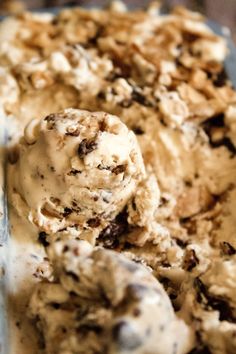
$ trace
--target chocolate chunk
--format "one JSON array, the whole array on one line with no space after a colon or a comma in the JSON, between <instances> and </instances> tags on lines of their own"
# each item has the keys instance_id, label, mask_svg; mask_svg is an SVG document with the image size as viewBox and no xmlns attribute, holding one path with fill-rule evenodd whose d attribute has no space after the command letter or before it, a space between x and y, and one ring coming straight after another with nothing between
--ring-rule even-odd
<instances>
[{"instance_id":1,"label":"chocolate chunk","mask_svg":"<svg viewBox=\"0 0 236 354\"><path fill-rule=\"evenodd\" d=\"M42 231L42 233L41 231L38 235L38 241L45 247L46 247L50 244L49 243L47 240L47 235L46 233Z\"/></svg>"},{"instance_id":2,"label":"chocolate chunk","mask_svg":"<svg viewBox=\"0 0 236 354\"><path fill-rule=\"evenodd\" d=\"M211 135L212 128L216 127L223 128L225 125L224 118L224 114L220 114L207 119L202 125L202 126L206 134L208 135L210 144L213 148L217 148L223 146L225 146L232 154L234 157L236 154L236 148L232 142L229 137L224 136L221 140L217 141L213 141Z\"/></svg>"},{"instance_id":3,"label":"chocolate chunk","mask_svg":"<svg viewBox=\"0 0 236 354\"><path fill-rule=\"evenodd\" d=\"M56 303L50 303L50 306L54 308L55 309L60 309L60 304Z\"/></svg>"},{"instance_id":4,"label":"chocolate chunk","mask_svg":"<svg viewBox=\"0 0 236 354\"><path fill-rule=\"evenodd\" d=\"M217 310L219 313L219 317L220 321L225 321L223 320L233 323L235 323L236 319L235 314L234 316L233 310L227 302L227 301L221 298L222 297L213 296L209 293L207 288L206 287L200 279L201 278L196 278L194 281L194 285L197 292L197 301L202 304L209 310L214 309L212 310Z\"/></svg>"},{"instance_id":5,"label":"chocolate chunk","mask_svg":"<svg viewBox=\"0 0 236 354\"><path fill-rule=\"evenodd\" d=\"M78 329L77 327L77 332L84 335L88 333L89 332L93 332L97 334L101 334L103 330L102 326L92 322L86 322L86 323L79 325Z\"/></svg>"},{"instance_id":6,"label":"chocolate chunk","mask_svg":"<svg viewBox=\"0 0 236 354\"><path fill-rule=\"evenodd\" d=\"M97 95L97 98L100 99L105 100L106 99L106 95L104 91L100 91Z\"/></svg>"},{"instance_id":7,"label":"chocolate chunk","mask_svg":"<svg viewBox=\"0 0 236 354\"><path fill-rule=\"evenodd\" d=\"M99 226L100 224L100 220L97 216L96 218L92 218L87 221L87 223L91 228L95 228Z\"/></svg>"},{"instance_id":8,"label":"chocolate chunk","mask_svg":"<svg viewBox=\"0 0 236 354\"><path fill-rule=\"evenodd\" d=\"M140 92L134 88L133 87L132 98L132 99L142 105L147 107L151 107L153 106L151 102Z\"/></svg>"},{"instance_id":9,"label":"chocolate chunk","mask_svg":"<svg viewBox=\"0 0 236 354\"><path fill-rule=\"evenodd\" d=\"M69 173L68 172L68 176L74 176L78 174L81 174L82 172L78 170L74 169L71 169Z\"/></svg>"},{"instance_id":10,"label":"chocolate chunk","mask_svg":"<svg viewBox=\"0 0 236 354\"><path fill-rule=\"evenodd\" d=\"M56 119L56 115L52 113L53 114L50 114L44 118L45 121L50 122L54 122Z\"/></svg>"},{"instance_id":11,"label":"chocolate chunk","mask_svg":"<svg viewBox=\"0 0 236 354\"><path fill-rule=\"evenodd\" d=\"M138 308L134 308L132 312L133 316L135 317L139 317L141 314L141 310Z\"/></svg>"},{"instance_id":12,"label":"chocolate chunk","mask_svg":"<svg viewBox=\"0 0 236 354\"><path fill-rule=\"evenodd\" d=\"M200 347L192 349L188 354L212 354L210 350L205 346L200 346Z\"/></svg>"},{"instance_id":13,"label":"chocolate chunk","mask_svg":"<svg viewBox=\"0 0 236 354\"><path fill-rule=\"evenodd\" d=\"M205 128L210 127L224 127L225 125L224 118L224 114L222 113L209 118L203 123L203 127Z\"/></svg>"},{"instance_id":14,"label":"chocolate chunk","mask_svg":"<svg viewBox=\"0 0 236 354\"><path fill-rule=\"evenodd\" d=\"M63 217L65 217L71 214L72 213L72 209L71 209L67 207L64 208Z\"/></svg>"},{"instance_id":15,"label":"chocolate chunk","mask_svg":"<svg viewBox=\"0 0 236 354\"><path fill-rule=\"evenodd\" d=\"M78 154L80 158L84 158L84 156L85 156L93 151L97 148L97 144L95 139L83 139L81 143L79 145L78 150Z\"/></svg>"},{"instance_id":16,"label":"chocolate chunk","mask_svg":"<svg viewBox=\"0 0 236 354\"><path fill-rule=\"evenodd\" d=\"M138 127L133 127L132 129L135 134L138 135L143 135L144 133L144 131L141 127L137 126Z\"/></svg>"},{"instance_id":17,"label":"chocolate chunk","mask_svg":"<svg viewBox=\"0 0 236 354\"><path fill-rule=\"evenodd\" d=\"M221 140L216 142L212 142L210 138L210 143L213 148L217 148L223 146L225 146L232 154L232 156L235 156L236 154L236 148L230 139L231 138L225 137Z\"/></svg>"},{"instance_id":18,"label":"chocolate chunk","mask_svg":"<svg viewBox=\"0 0 236 354\"><path fill-rule=\"evenodd\" d=\"M115 167L110 171L113 173L117 175L121 173L125 172L127 166L125 165L119 165Z\"/></svg>"},{"instance_id":19,"label":"chocolate chunk","mask_svg":"<svg viewBox=\"0 0 236 354\"><path fill-rule=\"evenodd\" d=\"M231 256L232 255L236 254L236 250L235 249L230 243L226 242L222 242L221 245L221 247L223 254Z\"/></svg>"},{"instance_id":20,"label":"chocolate chunk","mask_svg":"<svg viewBox=\"0 0 236 354\"><path fill-rule=\"evenodd\" d=\"M69 248L66 244L63 248L63 251L61 252L65 253L70 250L69 249Z\"/></svg>"},{"instance_id":21,"label":"chocolate chunk","mask_svg":"<svg viewBox=\"0 0 236 354\"><path fill-rule=\"evenodd\" d=\"M196 255L195 251L193 249L190 249L186 250L184 259L183 263L183 267L185 270L190 271L194 268L199 264L199 260L197 256Z\"/></svg>"},{"instance_id":22,"label":"chocolate chunk","mask_svg":"<svg viewBox=\"0 0 236 354\"><path fill-rule=\"evenodd\" d=\"M118 240L121 235L129 231L129 225L127 220L128 214L127 216L127 211L124 211L118 215L100 234L98 238L98 242L102 242L103 246L109 248L116 248L119 244L119 240Z\"/></svg>"},{"instance_id":23,"label":"chocolate chunk","mask_svg":"<svg viewBox=\"0 0 236 354\"><path fill-rule=\"evenodd\" d=\"M77 282L79 282L80 281L79 276L75 274L75 273L71 271L67 271L66 274L66 275L70 277Z\"/></svg>"},{"instance_id":24,"label":"chocolate chunk","mask_svg":"<svg viewBox=\"0 0 236 354\"><path fill-rule=\"evenodd\" d=\"M8 153L8 160L10 164L16 164L19 158L19 151L17 147L15 147L11 149Z\"/></svg>"},{"instance_id":25,"label":"chocolate chunk","mask_svg":"<svg viewBox=\"0 0 236 354\"><path fill-rule=\"evenodd\" d=\"M68 131L64 134L67 136L69 136L78 137L80 134L80 129L78 128L73 131Z\"/></svg>"},{"instance_id":26,"label":"chocolate chunk","mask_svg":"<svg viewBox=\"0 0 236 354\"><path fill-rule=\"evenodd\" d=\"M196 34L191 33L186 31L187 32L183 32L183 41L185 41L189 43L192 43L200 37Z\"/></svg>"},{"instance_id":27,"label":"chocolate chunk","mask_svg":"<svg viewBox=\"0 0 236 354\"><path fill-rule=\"evenodd\" d=\"M99 130L102 132L106 131L107 127L107 125L105 121L106 120L103 120L99 122Z\"/></svg>"},{"instance_id":28,"label":"chocolate chunk","mask_svg":"<svg viewBox=\"0 0 236 354\"><path fill-rule=\"evenodd\" d=\"M228 78L227 74L225 70L225 69L221 70L216 76L217 77L213 79L213 82L216 87L222 87L226 85Z\"/></svg>"},{"instance_id":29,"label":"chocolate chunk","mask_svg":"<svg viewBox=\"0 0 236 354\"><path fill-rule=\"evenodd\" d=\"M132 327L130 326L128 322L122 321L120 322L119 322L113 327L112 332L113 339L121 350L134 350L141 346L143 343L142 338L141 338L139 333L136 333Z\"/></svg>"}]
</instances>

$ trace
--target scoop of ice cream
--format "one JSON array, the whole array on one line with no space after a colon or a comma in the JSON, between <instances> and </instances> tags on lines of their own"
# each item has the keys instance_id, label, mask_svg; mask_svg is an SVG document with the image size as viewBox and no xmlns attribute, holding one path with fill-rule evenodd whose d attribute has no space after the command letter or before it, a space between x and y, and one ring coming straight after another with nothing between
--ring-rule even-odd
<instances>
[{"instance_id":1,"label":"scoop of ice cream","mask_svg":"<svg viewBox=\"0 0 236 354\"><path fill-rule=\"evenodd\" d=\"M142 265L129 260L122 255L109 250L98 248L93 249L86 241L74 241L62 241L54 242L49 251L49 258L53 261L55 273L55 279L53 283L43 283L38 285L31 299L30 308L31 317L38 319L38 326L41 330L46 344L46 353L55 354L74 353L113 353L160 354L185 353L191 349L191 334L186 324L175 315L170 301L162 286L150 272Z\"/></svg>"},{"instance_id":2,"label":"scoop of ice cream","mask_svg":"<svg viewBox=\"0 0 236 354\"><path fill-rule=\"evenodd\" d=\"M28 217L40 230L51 233L69 227L74 227L80 230L99 228L101 229L121 211L133 195L140 180L144 177L145 173L141 152L135 136L116 116L101 112L92 113L87 111L70 109L56 114L51 114L40 121L34 120L26 127L24 136L19 145L19 158L16 164L16 173L15 192L27 208Z\"/></svg>"}]
</instances>

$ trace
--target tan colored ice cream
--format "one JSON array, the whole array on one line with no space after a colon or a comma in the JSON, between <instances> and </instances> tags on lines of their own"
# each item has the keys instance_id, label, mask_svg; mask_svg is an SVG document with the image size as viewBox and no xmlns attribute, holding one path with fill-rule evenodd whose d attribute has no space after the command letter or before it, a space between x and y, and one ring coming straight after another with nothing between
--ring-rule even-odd
<instances>
[{"instance_id":1,"label":"tan colored ice cream","mask_svg":"<svg viewBox=\"0 0 236 354\"><path fill-rule=\"evenodd\" d=\"M49 233L71 227L76 228L79 234L82 229L87 238L91 239L94 235L93 229L102 229L121 212L129 200L134 194L138 184L145 176L145 170L140 149L135 136L117 117L106 113L98 112L93 113L81 110L68 109L56 114L51 114L42 120L33 120L25 129L24 135L19 144L19 158L15 166L15 184L12 197L14 204L21 214L24 211L29 220L41 230Z\"/></svg>"},{"instance_id":2,"label":"tan colored ice cream","mask_svg":"<svg viewBox=\"0 0 236 354\"><path fill-rule=\"evenodd\" d=\"M63 242L57 241L50 247L49 256L53 261L55 278L53 283L47 282L38 285L31 300L30 308L31 316L37 319L37 324L43 335L45 342L47 354L109 353L161 354L185 353L192 348L193 340L191 331L185 323L176 316L169 299L162 286L143 265L131 261L122 255L109 250L98 248L93 249L86 241L75 241Z\"/></svg>"}]
</instances>

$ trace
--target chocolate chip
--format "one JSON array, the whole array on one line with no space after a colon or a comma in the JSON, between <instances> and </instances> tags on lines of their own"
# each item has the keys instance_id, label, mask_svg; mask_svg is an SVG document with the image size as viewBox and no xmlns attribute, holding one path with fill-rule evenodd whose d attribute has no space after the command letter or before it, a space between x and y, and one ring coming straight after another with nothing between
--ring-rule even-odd
<instances>
[{"instance_id":1,"label":"chocolate chip","mask_svg":"<svg viewBox=\"0 0 236 354\"><path fill-rule=\"evenodd\" d=\"M213 82L216 87L222 87L226 85L228 78L227 74L225 70L225 69L221 70L216 76L217 77L213 79Z\"/></svg>"},{"instance_id":2,"label":"chocolate chip","mask_svg":"<svg viewBox=\"0 0 236 354\"><path fill-rule=\"evenodd\" d=\"M77 327L77 332L80 333L84 335L88 333L89 332L93 332L97 334L101 334L103 330L102 326L92 322L91 323L89 322L87 323L86 321L86 323L79 325L78 329Z\"/></svg>"},{"instance_id":3,"label":"chocolate chip","mask_svg":"<svg viewBox=\"0 0 236 354\"><path fill-rule=\"evenodd\" d=\"M183 41L185 41L189 43L193 43L194 41L198 39L199 36L197 34L193 34L189 32L185 31L187 32L183 32Z\"/></svg>"},{"instance_id":4,"label":"chocolate chip","mask_svg":"<svg viewBox=\"0 0 236 354\"><path fill-rule=\"evenodd\" d=\"M92 218L87 221L87 223L91 228L95 228L99 226L100 224L100 220L97 216L96 218Z\"/></svg>"},{"instance_id":5,"label":"chocolate chip","mask_svg":"<svg viewBox=\"0 0 236 354\"><path fill-rule=\"evenodd\" d=\"M194 281L194 286L197 292L197 300L198 302L203 304L209 310L214 309L212 310L217 310L219 313L219 320L222 321L227 321L233 323L235 323L236 319L232 309L225 299L220 298L222 297L213 296L209 293L207 288L206 287L200 279L201 278L196 278Z\"/></svg>"},{"instance_id":6,"label":"chocolate chip","mask_svg":"<svg viewBox=\"0 0 236 354\"><path fill-rule=\"evenodd\" d=\"M232 255L236 254L236 250L235 249L230 243L226 242L223 242L220 244L223 254L231 256Z\"/></svg>"},{"instance_id":7,"label":"chocolate chip","mask_svg":"<svg viewBox=\"0 0 236 354\"><path fill-rule=\"evenodd\" d=\"M151 107L153 106L151 102L140 92L134 88L133 87L132 98L132 99L140 104L145 106L147 107Z\"/></svg>"},{"instance_id":8,"label":"chocolate chip","mask_svg":"<svg viewBox=\"0 0 236 354\"><path fill-rule=\"evenodd\" d=\"M206 346L202 346L202 344L200 347L192 349L188 354L212 354L210 350Z\"/></svg>"},{"instance_id":9,"label":"chocolate chip","mask_svg":"<svg viewBox=\"0 0 236 354\"><path fill-rule=\"evenodd\" d=\"M84 156L85 156L93 151L97 148L97 144L95 139L83 139L79 145L78 150L78 154L80 158L84 158Z\"/></svg>"},{"instance_id":10,"label":"chocolate chip","mask_svg":"<svg viewBox=\"0 0 236 354\"><path fill-rule=\"evenodd\" d=\"M82 172L78 170L74 169L71 169L69 173L68 172L68 176L74 176L78 174L81 174Z\"/></svg>"},{"instance_id":11,"label":"chocolate chip","mask_svg":"<svg viewBox=\"0 0 236 354\"><path fill-rule=\"evenodd\" d=\"M225 125L224 119L225 117L223 113L219 113L221 114L214 115L214 116L209 118L205 121L204 121L203 125L205 128L207 124L208 128L209 126L214 127L224 127Z\"/></svg>"},{"instance_id":12,"label":"chocolate chip","mask_svg":"<svg viewBox=\"0 0 236 354\"><path fill-rule=\"evenodd\" d=\"M60 304L56 303L50 303L50 306L54 308L55 309L60 309Z\"/></svg>"},{"instance_id":13,"label":"chocolate chip","mask_svg":"<svg viewBox=\"0 0 236 354\"><path fill-rule=\"evenodd\" d=\"M187 241L179 239L180 238L175 238L176 243L179 247L184 248L187 246Z\"/></svg>"},{"instance_id":14,"label":"chocolate chip","mask_svg":"<svg viewBox=\"0 0 236 354\"><path fill-rule=\"evenodd\" d=\"M123 234L129 231L129 225L127 220L128 214L127 216L127 211L124 211L118 215L115 219L115 220L111 221L109 225L100 233L97 241L102 243L106 248L116 248L119 244L119 237Z\"/></svg>"},{"instance_id":15,"label":"chocolate chip","mask_svg":"<svg viewBox=\"0 0 236 354\"><path fill-rule=\"evenodd\" d=\"M217 148L223 146L224 146L231 152L232 156L235 156L236 154L236 148L230 139L231 138L225 137L221 140L216 142L213 142L210 138L210 143L213 148Z\"/></svg>"},{"instance_id":16,"label":"chocolate chip","mask_svg":"<svg viewBox=\"0 0 236 354\"><path fill-rule=\"evenodd\" d=\"M102 132L106 131L107 127L107 125L105 121L106 120L103 120L99 122L99 130Z\"/></svg>"},{"instance_id":17,"label":"chocolate chip","mask_svg":"<svg viewBox=\"0 0 236 354\"><path fill-rule=\"evenodd\" d=\"M54 122L56 119L56 115L54 114L50 114L44 118L45 121L50 122Z\"/></svg>"},{"instance_id":18,"label":"chocolate chip","mask_svg":"<svg viewBox=\"0 0 236 354\"><path fill-rule=\"evenodd\" d=\"M117 166L111 170L111 172L117 175L121 173L125 172L127 166L125 165L119 165Z\"/></svg>"},{"instance_id":19,"label":"chocolate chip","mask_svg":"<svg viewBox=\"0 0 236 354\"><path fill-rule=\"evenodd\" d=\"M133 328L126 322L124 321L120 321L122 322L119 322L113 327L112 332L113 339L121 350L134 350L141 346L143 343L142 338L141 338L139 333L135 332Z\"/></svg>"},{"instance_id":20,"label":"chocolate chip","mask_svg":"<svg viewBox=\"0 0 236 354\"><path fill-rule=\"evenodd\" d=\"M15 147L11 149L8 154L8 160L10 164L14 164L17 163L17 162L19 158L19 151L17 147Z\"/></svg>"},{"instance_id":21,"label":"chocolate chip","mask_svg":"<svg viewBox=\"0 0 236 354\"><path fill-rule=\"evenodd\" d=\"M132 129L135 134L138 135L143 135L144 133L144 131L141 127L137 126L138 127L133 127Z\"/></svg>"},{"instance_id":22,"label":"chocolate chip","mask_svg":"<svg viewBox=\"0 0 236 354\"><path fill-rule=\"evenodd\" d=\"M65 217L71 214L72 213L72 209L71 209L67 207L64 208L63 217Z\"/></svg>"},{"instance_id":23,"label":"chocolate chip","mask_svg":"<svg viewBox=\"0 0 236 354\"><path fill-rule=\"evenodd\" d=\"M63 251L61 252L66 253L69 249L69 248L66 244L63 248Z\"/></svg>"},{"instance_id":24,"label":"chocolate chip","mask_svg":"<svg viewBox=\"0 0 236 354\"><path fill-rule=\"evenodd\" d=\"M75 274L75 273L71 271L67 271L66 274L67 276L71 277L74 281L79 282L80 281L79 276Z\"/></svg>"},{"instance_id":25,"label":"chocolate chip","mask_svg":"<svg viewBox=\"0 0 236 354\"><path fill-rule=\"evenodd\" d=\"M187 249L185 252L185 256L183 262L183 269L190 271L194 268L199 264L199 260L197 256L196 257L196 252L192 249Z\"/></svg>"},{"instance_id":26,"label":"chocolate chip","mask_svg":"<svg viewBox=\"0 0 236 354\"><path fill-rule=\"evenodd\" d=\"M212 128L216 127L223 128L225 125L224 118L224 114L220 114L207 119L202 125L202 126L206 134L208 135L210 144L213 148L217 148L223 146L224 146L231 152L233 156L236 155L236 148L230 139L231 138L226 137L226 136L222 138L223 139L217 141L213 141L211 136Z\"/></svg>"},{"instance_id":27,"label":"chocolate chip","mask_svg":"<svg viewBox=\"0 0 236 354\"><path fill-rule=\"evenodd\" d=\"M97 95L97 98L100 99L105 100L106 99L106 95L104 91L100 91Z\"/></svg>"},{"instance_id":28,"label":"chocolate chip","mask_svg":"<svg viewBox=\"0 0 236 354\"><path fill-rule=\"evenodd\" d=\"M78 137L80 134L80 130L78 127L77 129L69 131L66 132L65 135L68 136Z\"/></svg>"},{"instance_id":29,"label":"chocolate chip","mask_svg":"<svg viewBox=\"0 0 236 354\"><path fill-rule=\"evenodd\" d=\"M134 308L132 312L133 316L135 317L139 317L141 314L141 310L138 308Z\"/></svg>"},{"instance_id":30,"label":"chocolate chip","mask_svg":"<svg viewBox=\"0 0 236 354\"><path fill-rule=\"evenodd\" d=\"M41 231L38 235L38 241L45 247L46 247L50 244L49 243L47 240L47 235L46 233L42 231L42 233Z\"/></svg>"}]
</instances>

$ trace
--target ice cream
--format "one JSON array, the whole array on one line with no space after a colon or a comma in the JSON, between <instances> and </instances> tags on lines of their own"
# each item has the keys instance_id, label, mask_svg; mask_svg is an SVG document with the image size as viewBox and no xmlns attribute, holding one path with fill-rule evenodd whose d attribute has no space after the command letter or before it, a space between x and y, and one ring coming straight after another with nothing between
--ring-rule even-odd
<instances>
[{"instance_id":1,"label":"ice cream","mask_svg":"<svg viewBox=\"0 0 236 354\"><path fill-rule=\"evenodd\" d=\"M158 4L152 4L147 11L126 11L125 6L116 3L111 9L102 10L68 9L55 15L27 13L0 24L1 108L8 119L17 123L17 133L9 136L17 146L9 156L8 179L11 230L15 253L24 254L24 262L12 258L11 282L23 297L21 289L30 282L19 316L21 324L27 320L24 315L34 281L30 276L30 267L25 271L16 271L29 263L32 267L31 255L37 258L38 248L45 252L38 240L48 249L54 240L87 239L103 253L103 248L114 250L127 258L148 268L163 286L179 318L192 328L197 340L189 353L235 354L235 302L233 297L236 281L234 276L236 244L235 234L236 224L236 129L236 93L225 71L224 61L227 55L227 43L207 26L202 16L179 7L167 15L160 15ZM100 121L100 116L117 123L118 135L103 130L104 125L80 124L79 135L69 116L73 110L66 111L66 118L56 113L71 107L75 109L90 110L86 114L89 122ZM55 286L69 296L61 277L62 271L54 261ZM16 341L17 353L22 343L28 343L28 331L19 328L18 332L25 340ZM113 162L112 153L118 149L112 138L116 136L122 146L117 155L122 162ZM119 254L109 253L115 262ZM31 345L25 345L23 353L31 349ZM46 270L49 261L46 257L43 265ZM94 284L97 275L94 270L95 275L89 283ZM19 224L29 227L22 232ZM27 241L22 242L22 234L27 235ZM132 151L136 153L136 160L131 159ZM25 137L18 142L17 134ZM86 348L87 342L81 342L82 348ZM49 290L53 283L44 285ZM32 118L37 118L25 128ZM140 279L136 273L131 278ZM46 332L45 340L51 342ZM170 344L175 336L170 334ZM94 343L101 343L97 337ZM25 222L29 217L32 223ZM32 348L32 354L38 351Z\"/></svg>"},{"instance_id":2,"label":"ice cream","mask_svg":"<svg viewBox=\"0 0 236 354\"><path fill-rule=\"evenodd\" d=\"M63 242L59 241L54 243L49 252L49 256L54 265L54 282L43 283L38 285L31 300L30 307L31 316L35 319L45 341L45 350L46 354L83 353L89 354L96 352L101 353L172 354L186 353L193 346L193 337L190 329L175 315L170 301L162 286L144 266L128 260L122 255L109 250L98 248L93 249L86 241L77 241Z\"/></svg>"},{"instance_id":3,"label":"ice cream","mask_svg":"<svg viewBox=\"0 0 236 354\"><path fill-rule=\"evenodd\" d=\"M127 203L136 192L138 183L145 177L145 170L140 149L135 136L117 117L101 112L93 112L71 109L50 115L43 119L30 122L25 129L24 136L18 147L19 158L15 166L15 190L12 196L20 210L22 206L31 222L41 230L47 233L52 233L62 229L75 227L78 231L78 235L82 229L91 242L94 236L93 229L101 230L123 210Z\"/></svg>"}]
</instances>

